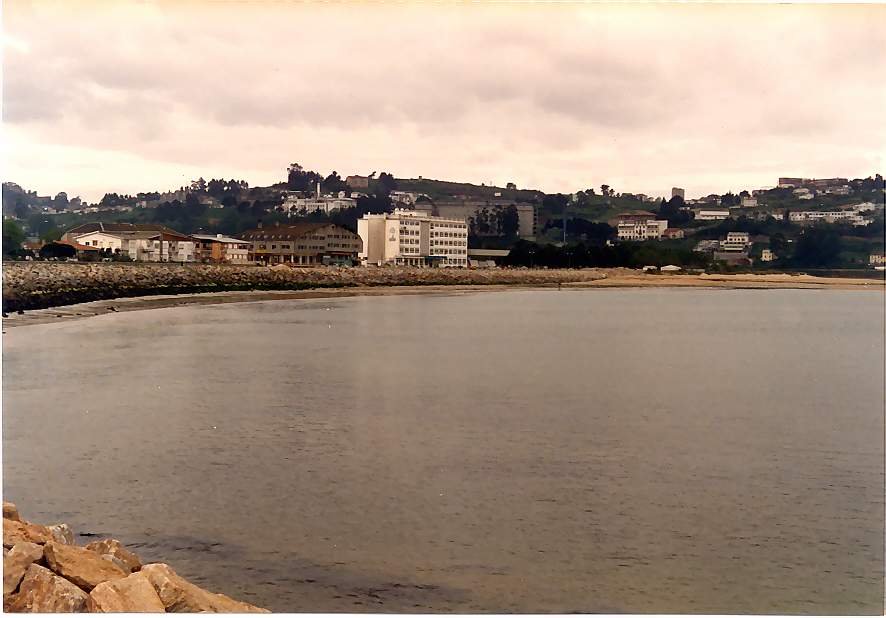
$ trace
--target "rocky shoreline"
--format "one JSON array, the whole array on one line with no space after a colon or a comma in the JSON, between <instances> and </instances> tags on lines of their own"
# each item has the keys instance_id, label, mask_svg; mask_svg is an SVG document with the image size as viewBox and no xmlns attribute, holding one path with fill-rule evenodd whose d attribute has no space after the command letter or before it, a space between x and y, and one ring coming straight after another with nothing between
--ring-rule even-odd
<instances>
[{"instance_id":1,"label":"rocky shoreline","mask_svg":"<svg viewBox=\"0 0 886 618\"><path fill-rule=\"evenodd\" d=\"M200 588L177 575L170 566L160 563L143 565L138 557L114 539L102 539L81 547L75 544L73 532L64 524L45 526L22 520L14 503L3 502L3 608L5 612L51 613L56 612L151 612L270 613L264 609Z\"/></svg>"},{"instance_id":2,"label":"rocky shoreline","mask_svg":"<svg viewBox=\"0 0 886 618\"><path fill-rule=\"evenodd\" d=\"M538 285L595 281L607 277L600 269L571 270L495 269L482 270L391 268L308 268L191 264L129 264L30 262L5 262L3 266L2 309L7 313L119 298L143 296L253 290L299 290L331 288L394 286L503 285Z\"/></svg>"}]
</instances>

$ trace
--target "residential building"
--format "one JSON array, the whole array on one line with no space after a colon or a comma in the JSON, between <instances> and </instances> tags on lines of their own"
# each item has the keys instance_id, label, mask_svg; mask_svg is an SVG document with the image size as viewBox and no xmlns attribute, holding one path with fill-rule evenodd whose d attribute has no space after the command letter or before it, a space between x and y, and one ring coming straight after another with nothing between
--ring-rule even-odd
<instances>
[{"instance_id":1,"label":"residential building","mask_svg":"<svg viewBox=\"0 0 886 618\"><path fill-rule=\"evenodd\" d=\"M634 210L632 211L627 211L619 214L613 219L609 221L609 224L617 227L620 223L639 222L643 222L651 219L655 219L656 214L648 211L640 210Z\"/></svg>"},{"instance_id":2,"label":"residential building","mask_svg":"<svg viewBox=\"0 0 886 618\"><path fill-rule=\"evenodd\" d=\"M213 235L193 234L196 244L196 260L202 262L242 264L250 264L249 253L252 243L219 234Z\"/></svg>"},{"instance_id":3,"label":"residential building","mask_svg":"<svg viewBox=\"0 0 886 618\"><path fill-rule=\"evenodd\" d=\"M164 232L141 232L119 233L122 241L122 252L135 261L156 262L196 262L196 241L191 237L180 233L163 231Z\"/></svg>"},{"instance_id":4,"label":"residential building","mask_svg":"<svg viewBox=\"0 0 886 618\"><path fill-rule=\"evenodd\" d=\"M684 230L677 228L668 228L663 230L661 234L661 240L671 240L682 239L686 236Z\"/></svg>"},{"instance_id":5,"label":"residential building","mask_svg":"<svg viewBox=\"0 0 886 618\"><path fill-rule=\"evenodd\" d=\"M297 192L290 192L286 194L282 206L289 216L297 212L311 213L319 210L327 214L338 210L356 207L356 199L351 197L346 197L345 192L341 191L336 195L320 195L320 185L318 182L315 196L306 197Z\"/></svg>"},{"instance_id":6,"label":"residential building","mask_svg":"<svg viewBox=\"0 0 886 618\"><path fill-rule=\"evenodd\" d=\"M758 205L758 200L753 197L742 197L741 202L741 208L756 208Z\"/></svg>"},{"instance_id":7,"label":"residential building","mask_svg":"<svg viewBox=\"0 0 886 618\"><path fill-rule=\"evenodd\" d=\"M429 216L426 212L396 209L393 213L371 214L364 215L358 222L358 234L362 240L361 263L368 265L380 265L389 264L415 266L468 267L467 251L468 225L464 219Z\"/></svg>"},{"instance_id":8,"label":"residential building","mask_svg":"<svg viewBox=\"0 0 886 618\"><path fill-rule=\"evenodd\" d=\"M660 240L663 232L667 229L667 220L656 220L655 218L642 221L630 221L620 222L617 227L617 236L620 241L631 241Z\"/></svg>"},{"instance_id":9,"label":"residential building","mask_svg":"<svg viewBox=\"0 0 886 618\"><path fill-rule=\"evenodd\" d=\"M671 196L672 198L676 197L680 197L680 198L685 200L685 191L683 188L673 187L671 191Z\"/></svg>"},{"instance_id":10,"label":"residential building","mask_svg":"<svg viewBox=\"0 0 886 618\"><path fill-rule=\"evenodd\" d=\"M776 257L772 250L768 249L763 249L761 253L761 258L760 258L762 262L773 262Z\"/></svg>"},{"instance_id":11,"label":"residential building","mask_svg":"<svg viewBox=\"0 0 886 618\"><path fill-rule=\"evenodd\" d=\"M720 221L728 219L730 216L729 210L695 210L695 220L702 221Z\"/></svg>"},{"instance_id":12,"label":"residential building","mask_svg":"<svg viewBox=\"0 0 886 618\"><path fill-rule=\"evenodd\" d=\"M726 239L720 241L720 249L725 252L730 252L747 251L751 244L749 233L745 232L728 232Z\"/></svg>"},{"instance_id":13,"label":"residential building","mask_svg":"<svg viewBox=\"0 0 886 618\"><path fill-rule=\"evenodd\" d=\"M89 232L132 232L143 231L158 232L162 231L171 232L175 231L160 224L144 224L91 222L78 225L68 230L63 234L62 239L67 240L72 240Z\"/></svg>"},{"instance_id":14,"label":"residential building","mask_svg":"<svg viewBox=\"0 0 886 618\"><path fill-rule=\"evenodd\" d=\"M720 241L712 239L698 241L693 250L696 252L706 252L708 253L716 251L720 246Z\"/></svg>"},{"instance_id":15,"label":"residential building","mask_svg":"<svg viewBox=\"0 0 886 618\"><path fill-rule=\"evenodd\" d=\"M869 255L869 265L875 267L886 266L886 254L880 253L873 253Z\"/></svg>"},{"instance_id":16,"label":"residential building","mask_svg":"<svg viewBox=\"0 0 886 618\"><path fill-rule=\"evenodd\" d=\"M831 223L840 222L847 222L857 226L862 226L870 224L871 220L864 217L860 214L860 210L852 209L829 211L799 211L791 212L789 216L790 221L798 223L823 222Z\"/></svg>"},{"instance_id":17,"label":"residential building","mask_svg":"<svg viewBox=\"0 0 886 618\"><path fill-rule=\"evenodd\" d=\"M316 265L325 264L353 264L362 248L362 243L357 235L337 225L325 223L302 223L293 225L277 225L257 228L240 234L239 238L251 244L247 260L261 262L266 264Z\"/></svg>"},{"instance_id":18,"label":"residential building","mask_svg":"<svg viewBox=\"0 0 886 618\"><path fill-rule=\"evenodd\" d=\"M745 250L751 246L750 234L747 232L742 232L732 231L727 233L726 238L721 240L720 245L721 250L728 251L734 251Z\"/></svg>"},{"instance_id":19,"label":"residential building","mask_svg":"<svg viewBox=\"0 0 886 618\"><path fill-rule=\"evenodd\" d=\"M352 188L358 188L368 189L370 182L370 178L356 175L352 175L346 177L345 181L348 186Z\"/></svg>"}]
</instances>

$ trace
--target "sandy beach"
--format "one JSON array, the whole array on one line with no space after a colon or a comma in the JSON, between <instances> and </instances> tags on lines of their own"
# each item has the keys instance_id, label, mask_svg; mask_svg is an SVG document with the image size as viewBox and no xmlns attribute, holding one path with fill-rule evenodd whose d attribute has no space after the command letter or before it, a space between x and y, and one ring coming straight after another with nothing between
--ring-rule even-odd
<instances>
[{"instance_id":1,"label":"sandy beach","mask_svg":"<svg viewBox=\"0 0 886 618\"><path fill-rule=\"evenodd\" d=\"M435 294L462 294L499 291L509 289L545 289L558 288L562 291L586 289L641 288L665 287L671 288L760 289L886 290L886 281L874 279L834 278L805 275L771 274L760 275L748 274L725 275L719 274L652 274L624 269L594 270L599 278L558 283L533 283L483 284L461 285L456 284L361 286L299 290L254 290L142 296L95 301L8 314L2 321L3 329L79 319L110 313L192 305L201 305L280 300L330 298L365 296ZM550 271L535 271L542 274Z\"/></svg>"}]
</instances>

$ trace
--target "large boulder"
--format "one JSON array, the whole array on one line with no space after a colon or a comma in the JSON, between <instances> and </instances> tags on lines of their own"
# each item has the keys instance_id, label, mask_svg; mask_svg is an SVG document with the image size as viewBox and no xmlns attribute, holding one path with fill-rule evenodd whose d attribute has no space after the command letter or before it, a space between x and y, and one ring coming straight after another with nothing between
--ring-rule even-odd
<instances>
[{"instance_id":1,"label":"large boulder","mask_svg":"<svg viewBox=\"0 0 886 618\"><path fill-rule=\"evenodd\" d=\"M19 587L19 592L4 599L4 612L30 612L47 613L70 612L84 612L88 596L84 591L65 579L54 574L47 569L35 564L31 564L24 576Z\"/></svg>"},{"instance_id":2,"label":"large boulder","mask_svg":"<svg viewBox=\"0 0 886 618\"><path fill-rule=\"evenodd\" d=\"M25 573L32 563L39 561L43 558L43 547L33 543L21 542L14 545L12 549L4 556L3 563L3 595L5 597L15 591L22 579Z\"/></svg>"},{"instance_id":3,"label":"large boulder","mask_svg":"<svg viewBox=\"0 0 886 618\"><path fill-rule=\"evenodd\" d=\"M85 548L105 556L112 556L130 572L138 571L141 567L140 559L136 555L129 551L118 541L114 539L101 539L103 540L91 542Z\"/></svg>"},{"instance_id":4,"label":"large boulder","mask_svg":"<svg viewBox=\"0 0 886 618\"><path fill-rule=\"evenodd\" d=\"M62 544L54 541L50 541L44 545L44 554L47 564L53 571L87 591L91 591L95 586L106 581L121 579L129 575L125 571L95 552L76 546Z\"/></svg>"},{"instance_id":5,"label":"large boulder","mask_svg":"<svg viewBox=\"0 0 886 618\"><path fill-rule=\"evenodd\" d=\"M165 607L158 594L144 573L136 572L122 579L101 583L92 590L87 601L87 609L91 612L119 613L140 612L161 613L165 612Z\"/></svg>"},{"instance_id":6,"label":"large boulder","mask_svg":"<svg viewBox=\"0 0 886 618\"><path fill-rule=\"evenodd\" d=\"M222 594L211 593L187 581L179 576L166 564L158 563L143 566L140 572L146 576L158 594L167 612L186 612L190 613L201 612L248 613L269 613L269 611L252 605L234 600Z\"/></svg>"},{"instance_id":7,"label":"large boulder","mask_svg":"<svg viewBox=\"0 0 886 618\"><path fill-rule=\"evenodd\" d=\"M3 543L4 547L11 548L17 543L22 542L36 543L41 545L52 539L52 535L48 528L36 524L4 518L3 521Z\"/></svg>"},{"instance_id":8,"label":"large boulder","mask_svg":"<svg viewBox=\"0 0 886 618\"><path fill-rule=\"evenodd\" d=\"M11 519L16 521L20 521L20 517L15 504L8 502L4 501L2 508L2 515L4 519Z\"/></svg>"}]
</instances>

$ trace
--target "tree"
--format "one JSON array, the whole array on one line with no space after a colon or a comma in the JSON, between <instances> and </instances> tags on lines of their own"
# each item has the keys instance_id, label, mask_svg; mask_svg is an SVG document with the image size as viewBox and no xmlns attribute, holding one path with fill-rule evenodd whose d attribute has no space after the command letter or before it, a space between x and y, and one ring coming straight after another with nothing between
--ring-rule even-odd
<instances>
[{"instance_id":1,"label":"tree","mask_svg":"<svg viewBox=\"0 0 886 618\"><path fill-rule=\"evenodd\" d=\"M605 197L606 196L610 195L610 189L609 185L605 184L604 184L602 185L601 186L601 195Z\"/></svg>"},{"instance_id":2,"label":"tree","mask_svg":"<svg viewBox=\"0 0 886 618\"><path fill-rule=\"evenodd\" d=\"M517 236L519 229L519 216L516 208L514 205L510 205L502 210L500 218L500 230L503 235L508 238L513 238Z\"/></svg>"},{"instance_id":3,"label":"tree","mask_svg":"<svg viewBox=\"0 0 886 618\"><path fill-rule=\"evenodd\" d=\"M59 209L67 209L69 202L67 194L64 192L60 192L54 197L53 204L54 208Z\"/></svg>"},{"instance_id":4,"label":"tree","mask_svg":"<svg viewBox=\"0 0 886 618\"><path fill-rule=\"evenodd\" d=\"M837 265L842 247L842 241L837 231L829 226L821 225L805 229L803 234L797 240L793 260L796 265L802 267L825 267Z\"/></svg>"},{"instance_id":5,"label":"tree","mask_svg":"<svg viewBox=\"0 0 886 618\"><path fill-rule=\"evenodd\" d=\"M10 255L15 251L19 250L25 239L25 235L19 224L13 220L4 220L2 228L2 250L4 255Z\"/></svg>"},{"instance_id":6,"label":"tree","mask_svg":"<svg viewBox=\"0 0 886 618\"><path fill-rule=\"evenodd\" d=\"M71 246L67 244L57 243L53 243L45 244L40 250L40 257L44 259L53 258L70 258L76 256L76 250Z\"/></svg>"},{"instance_id":7,"label":"tree","mask_svg":"<svg viewBox=\"0 0 886 618\"><path fill-rule=\"evenodd\" d=\"M292 163L288 168L287 189L295 191L309 192L313 191L317 183L323 181L322 176L316 172L304 170L302 166L296 163Z\"/></svg>"},{"instance_id":8,"label":"tree","mask_svg":"<svg viewBox=\"0 0 886 618\"><path fill-rule=\"evenodd\" d=\"M336 171L332 171L323 181L322 186L324 190L333 193L337 193L341 191L348 191L349 187Z\"/></svg>"},{"instance_id":9,"label":"tree","mask_svg":"<svg viewBox=\"0 0 886 618\"><path fill-rule=\"evenodd\" d=\"M382 172L378 178L377 184L385 194L388 194L392 191L396 189L397 185L396 181L392 174L386 172Z\"/></svg>"}]
</instances>

